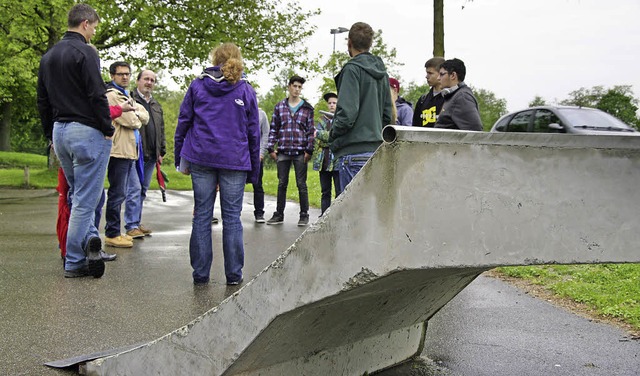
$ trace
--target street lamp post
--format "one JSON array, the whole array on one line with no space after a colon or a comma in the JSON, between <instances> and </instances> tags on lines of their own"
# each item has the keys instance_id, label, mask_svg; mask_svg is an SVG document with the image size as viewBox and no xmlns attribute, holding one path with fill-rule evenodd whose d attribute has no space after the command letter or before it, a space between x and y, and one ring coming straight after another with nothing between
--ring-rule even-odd
<instances>
[{"instance_id":1,"label":"street lamp post","mask_svg":"<svg viewBox=\"0 0 640 376\"><path fill-rule=\"evenodd\" d=\"M334 36L333 41L333 53L335 53L335 48L336 34L344 33L349 31L350 30L344 27L339 27L335 29L331 29L330 32Z\"/></svg>"}]
</instances>

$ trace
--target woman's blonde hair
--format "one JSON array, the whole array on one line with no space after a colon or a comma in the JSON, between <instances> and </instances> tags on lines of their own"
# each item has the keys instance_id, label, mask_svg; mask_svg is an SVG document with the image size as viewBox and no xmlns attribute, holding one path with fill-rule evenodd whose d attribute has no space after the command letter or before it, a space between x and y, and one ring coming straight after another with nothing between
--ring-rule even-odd
<instances>
[{"instance_id":1,"label":"woman's blonde hair","mask_svg":"<svg viewBox=\"0 0 640 376\"><path fill-rule=\"evenodd\" d=\"M237 82L241 79L244 66L240 50L234 43L226 42L215 48L211 53L212 62L214 66L220 66L223 74L226 80L233 84Z\"/></svg>"}]
</instances>

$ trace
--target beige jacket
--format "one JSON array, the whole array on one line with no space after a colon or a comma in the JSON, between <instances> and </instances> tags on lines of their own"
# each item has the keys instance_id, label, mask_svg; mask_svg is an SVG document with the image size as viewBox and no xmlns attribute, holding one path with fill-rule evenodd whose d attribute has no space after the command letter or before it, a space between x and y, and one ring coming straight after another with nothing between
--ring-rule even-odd
<instances>
[{"instance_id":1,"label":"beige jacket","mask_svg":"<svg viewBox=\"0 0 640 376\"><path fill-rule=\"evenodd\" d=\"M128 112L123 112L121 116L112 121L115 130L112 141L111 157L138 160L138 149L136 143L134 130L138 129L142 126L147 124L149 120L149 115L143 106L138 103L134 102L136 110ZM107 94L107 98L110 106L119 105L132 99L114 87L108 85Z\"/></svg>"}]
</instances>

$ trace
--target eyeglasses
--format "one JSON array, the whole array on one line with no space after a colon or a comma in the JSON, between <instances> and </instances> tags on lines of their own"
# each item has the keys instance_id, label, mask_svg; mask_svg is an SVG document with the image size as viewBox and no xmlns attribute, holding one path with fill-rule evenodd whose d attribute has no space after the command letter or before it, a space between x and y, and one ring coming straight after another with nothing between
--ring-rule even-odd
<instances>
[{"instance_id":1,"label":"eyeglasses","mask_svg":"<svg viewBox=\"0 0 640 376\"><path fill-rule=\"evenodd\" d=\"M439 72L439 76L441 76L441 77L447 74L449 74L449 72L445 71L443 72Z\"/></svg>"},{"instance_id":2,"label":"eyeglasses","mask_svg":"<svg viewBox=\"0 0 640 376\"><path fill-rule=\"evenodd\" d=\"M115 73L116 76L123 77L127 77L131 76L131 73Z\"/></svg>"}]
</instances>

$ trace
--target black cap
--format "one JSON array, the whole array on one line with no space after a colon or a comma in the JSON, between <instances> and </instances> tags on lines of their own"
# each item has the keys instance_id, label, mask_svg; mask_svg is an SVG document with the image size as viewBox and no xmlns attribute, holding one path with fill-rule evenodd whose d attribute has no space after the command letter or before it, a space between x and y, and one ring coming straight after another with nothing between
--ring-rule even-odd
<instances>
[{"instance_id":1,"label":"black cap","mask_svg":"<svg viewBox=\"0 0 640 376\"><path fill-rule=\"evenodd\" d=\"M332 98L338 98L337 94L333 93L334 92L330 92L323 95L323 99L328 102L329 99Z\"/></svg>"}]
</instances>

